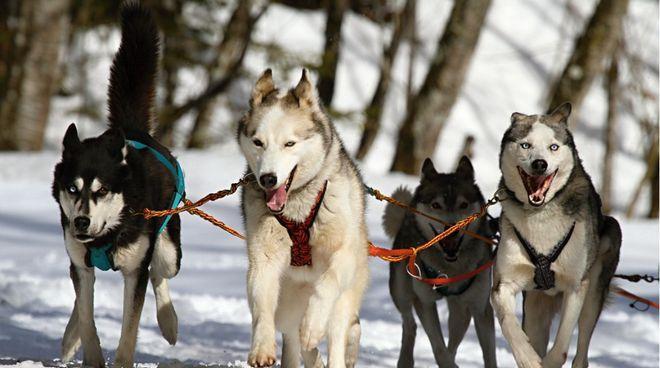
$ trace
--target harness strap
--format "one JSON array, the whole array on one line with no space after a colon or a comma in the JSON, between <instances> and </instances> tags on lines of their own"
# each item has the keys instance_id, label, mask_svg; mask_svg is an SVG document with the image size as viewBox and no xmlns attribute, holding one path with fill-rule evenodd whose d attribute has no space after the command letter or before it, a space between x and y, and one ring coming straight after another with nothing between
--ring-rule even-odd
<instances>
[{"instance_id":1,"label":"harness strap","mask_svg":"<svg viewBox=\"0 0 660 368\"><path fill-rule=\"evenodd\" d=\"M183 172L178 161L174 159L176 166L172 164L168 158L159 151L141 142L134 140L126 140L127 144L138 150L147 149L172 175L175 179L175 183L176 187L170 208L176 208L183 199L185 192L185 185ZM112 260L111 253L113 247L113 243L109 243L99 247L94 247L88 248L87 257L86 261L89 267L95 267L103 271L114 269L114 264ZM171 219L172 214L165 217L156 235L162 233Z\"/></svg>"},{"instance_id":2,"label":"harness strap","mask_svg":"<svg viewBox=\"0 0 660 368\"><path fill-rule=\"evenodd\" d=\"M327 180L323 187L319 192L307 218L302 222L297 222L287 218L280 214L274 216L278 221L286 230L292 242L291 251L291 255L290 266L312 266L312 261L311 246L309 242L311 236L310 229L314 222L326 191L327 185Z\"/></svg>"},{"instance_id":3,"label":"harness strap","mask_svg":"<svg viewBox=\"0 0 660 368\"><path fill-rule=\"evenodd\" d=\"M433 285L433 288L436 293L442 296L457 296L462 294L470 288L473 283L475 279L476 275L468 279L468 282L463 285L456 290L451 291L448 285L436 284ZM420 267L426 276L431 276L437 279L441 279L445 280L447 276L429 266L424 262L420 258Z\"/></svg>"},{"instance_id":4,"label":"harness strap","mask_svg":"<svg viewBox=\"0 0 660 368\"><path fill-rule=\"evenodd\" d=\"M568 242L569 242L574 230L576 223L574 222L569 230L560 241L556 244L548 255L545 255L537 252L535 248L522 236L518 230L514 227L514 231L516 235L535 267L534 277L534 281L536 285L536 289L545 290L552 289L555 285L555 272L550 269L552 263L557 259Z\"/></svg>"}]
</instances>

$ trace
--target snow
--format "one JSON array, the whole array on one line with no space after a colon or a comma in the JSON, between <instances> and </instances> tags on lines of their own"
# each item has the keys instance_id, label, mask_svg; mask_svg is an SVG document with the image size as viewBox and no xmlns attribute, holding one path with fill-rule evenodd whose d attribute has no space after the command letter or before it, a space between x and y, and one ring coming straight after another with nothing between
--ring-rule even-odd
<instances>
[{"instance_id":1,"label":"snow","mask_svg":"<svg viewBox=\"0 0 660 368\"><path fill-rule=\"evenodd\" d=\"M47 150L39 153L0 153L0 363L26 368L58 365L59 344L75 298L68 274L68 258L63 245L58 209L50 193L53 166L59 159L60 142L67 125L74 121L84 138L101 132L105 123L80 117L74 110L83 102L80 97L55 98L47 134ZM575 20L565 14L562 2L510 0L494 1L462 91L433 158L438 170L452 170L466 134L476 136L474 165L478 182L486 196L494 192L499 178L497 160L499 141L513 110L530 113L544 111L546 87L561 69L572 48L572 41L593 9L593 2L573 2L580 12ZM154 297L150 287L142 316L136 361L151 367L158 363L244 366L250 342L250 318L245 295L246 256L244 243L194 216L182 215L183 257L181 273L171 282L172 296L179 318L179 342L171 348L160 335L156 322ZM628 307L629 301L614 295L596 330L590 354L592 367L658 367L660 334L658 310L636 311ZM346 20L333 109L346 112L363 110L377 82L381 46L389 41L389 34L365 19L351 14ZM384 260L370 260L371 282L363 304L360 367L390 367L396 365L401 333L400 318L391 301L387 287L388 267ZM227 143L201 151L175 150L185 171L189 199L195 199L225 187L239 178L245 168L227 122L236 120L224 106L215 113L219 118L213 130ZM383 129L366 161L360 164L366 183L389 194L399 185L416 186L417 178L388 172L399 123L404 113L408 46L404 44L394 66L393 86L385 107ZM324 14L320 12L299 12L273 4L257 25L253 39L263 44L274 43L291 52L300 63L317 63L323 44ZM658 273L658 220L625 219L619 214L624 236L619 273ZM615 209L623 211L644 169L641 130L631 116L621 113L620 151L615 157ZM601 81L595 81L580 113L575 136L585 166L599 188L602 147L600 141L606 104ZM96 322L106 357L112 359L120 332L122 284L120 274L98 272L95 299ZM658 69L658 2L632 0L626 30L629 47ZM111 57L119 42L118 32L106 29L97 33L91 32L80 40L93 56L79 88L86 88L94 101L103 102ZM415 65L415 86L420 85L451 6L450 2L427 0L418 2L419 31L422 44ZM204 209L234 227L243 230L236 195L207 205ZM472 327L457 352L457 364L462 367L482 367L481 352ZM204 89L204 71L184 68L178 76L184 87L175 95L178 103ZM385 204L369 199L367 219L371 240L386 247L390 243L379 225ZM347 118L335 121L349 151L354 152L359 140L361 118ZM435 366L427 337L419 326L415 354L417 366ZM262 49L250 48L245 60L248 75L256 75L269 65ZM623 281L617 285L657 302L658 284L633 284ZM498 327L497 354L500 367L511 367L515 364ZM243 82L233 85L228 98L246 106L250 86ZM282 76L275 67L275 78L283 87L299 79L299 70ZM186 116L176 135L179 146L192 117ZM658 75L649 75L643 81L657 95ZM447 308L443 301L438 305L442 323L446 332ZM575 351L575 335L568 359ZM647 203L645 192L639 203Z\"/></svg>"}]
</instances>

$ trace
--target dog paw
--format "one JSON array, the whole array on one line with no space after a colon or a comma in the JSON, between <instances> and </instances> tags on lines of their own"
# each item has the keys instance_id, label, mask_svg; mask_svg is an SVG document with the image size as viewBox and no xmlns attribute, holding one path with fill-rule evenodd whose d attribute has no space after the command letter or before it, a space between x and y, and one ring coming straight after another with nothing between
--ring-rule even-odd
<instances>
[{"instance_id":1,"label":"dog paw","mask_svg":"<svg viewBox=\"0 0 660 368\"><path fill-rule=\"evenodd\" d=\"M269 367L274 365L276 361L276 354L275 352L276 348L275 341L271 343L255 343L249 354L248 359L248 364L252 367Z\"/></svg>"},{"instance_id":2,"label":"dog paw","mask_svg":"<svg viewBox=\"0 0 660 368\"><path fill-rule=\"evenodd\" d=\"M444 355L450 355L439 359L437 362L439 368L458 368L454 361L454 357L452 355L448 353Z\"/></svg>"},{"instance_id":3,"label":"dog paw","mask_svg":"<svg viewBox=\"0 0 660 368\"><path fill-rule=\"evenodd\" d=\"M520 346L513 350L513 354L516 362L519 368L542 368L541 359L538 355L534 350L530 344L525 344Z\"/></svg>"},{"instance_id":4,"label":"dog paw","mask_svg":"<svg viewBox=\"0 0 660 368\"><path fill-rule=\"evenodd\" d=\"M567 358L567 353L563 352L556 353L552 348L546 355L543 359L542 364L543 368L560 368L565 362Z\"/></svg>"},{"instance_id":5,"label":"dog paw","mask_svg":"<svg viewBox=\"0 0 660 368\"><path fill-rule=\"evenodd\" d=\"M173 346L177 343L178 325L178 319L175 311L171 303L166 306L164 306L157 311L157 319L160 330L162 335L169 344Z\"/></svg>"},{"instance_id":6,"label":"dog paw","mask_svg":"<svg viewBox=\"0 0 660 368\"><path fill-rule=\"evenodd\" d=\"M114 361L113 366L113 368L133 368L133 362L129 360L118 358Z\"/></svg>"},{"instance_id":7,"label":"dog paw","mask_svg":"<svg viewBox=\"0 0 660 368\"><path fill-rule=\"evenodd\" d=\"M83 354L84 356L83 358L82 367L103 368L105 368L105 361L101 353L100 352L97 354Z\"/></svg>"}]
</instances>

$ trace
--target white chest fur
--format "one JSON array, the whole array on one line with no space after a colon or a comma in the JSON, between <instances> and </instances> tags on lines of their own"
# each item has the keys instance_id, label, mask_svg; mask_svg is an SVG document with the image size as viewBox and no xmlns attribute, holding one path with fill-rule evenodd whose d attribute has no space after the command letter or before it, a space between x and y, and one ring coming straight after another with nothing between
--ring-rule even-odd
<instances>
[{"instance_id":1,"label":"white chest fur","mask_svg":"<svg viewBox=\"0 0 660 368\"><path fill-rule=\"evenodd\" d=\"M515 233L514 228L534 248L537 253L548 256L558 244L566 237L575 222L575 227L570 238L557 258L551 265L551 270L555 271L558 287L562 288L571 285L577 286L585 274L589 251L586 239L586 228L585 223L565 215L557 204L548 204L544 209L532 212L525 212L515 206L505 206L504 211L504 220L502 224L502 240L498 255L498 262L503 267L510 267L521 263L530 264L529 256Z\"/></svg>"}]
</instances>

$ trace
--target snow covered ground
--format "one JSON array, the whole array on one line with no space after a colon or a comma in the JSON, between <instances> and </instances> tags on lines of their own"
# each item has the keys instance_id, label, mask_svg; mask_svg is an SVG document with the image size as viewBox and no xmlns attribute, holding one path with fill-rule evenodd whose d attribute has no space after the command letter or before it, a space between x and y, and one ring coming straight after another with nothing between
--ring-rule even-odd
<instances>
[{"instance_id":1,"label":"snow covered ground","mask_svg":"<svg viewBox=\"0 0 660 368\"><path fill-rule=\"evenodd\" d=\"M68 275L68 259L63 245L56 204L50 195L51 168L58 159L56 152L34 154L2 154L0 160L0 252L0 358L41 360L50 364L58 357L60 340L74 300L74 293ZM167 362L239 364L246 359L250 341L250 318L245 296L246 254L242 242L190 215L183 215L183 254L182 271L171 283L174 302L179 318L179 342L171 348L160 335L156 322L153 295L149 289L141 322L137 360L141 363L162 363ZM614 296L610 307L604 312L593 340L591 354L593 367L658 367L658 311L638 312L628 307L628 300ZM361 342L360 367L390 367L396 364L400 339L400 319L389 297L387 285L387 263L373 258L370 263L372 277L362 310L363 337ZM186 170L189 198L198 198L209 192L226 187L241 174L243 167L234 147L202 152L182 152L179 157ZM658 247L658 223L654 221L624 222L624 242L619 272L657 273ZM112 357L118 341L121 322L122 283L119 274L98 272L95 299L97 324L102 344L108 357ZM481 367L481 352L472 327L458 351L457 362L462 367ZM206 209L231 225L241 228L238 198L234 196L208 205ZM389 193L400 183L414 184L414 178L382 175L365 169L366 182ZM368 217L371 239L378 244L389 244L379 225L383 205L370 199ZM420 326L416 350L417 366L434 366L430 345ZM510 367L514 364L505 341L498 331L497 354L501 367ZM622 285L648 298L658 300L657 285ZM439 308L442 321L446 329L447 306L441 301Z\"/></svg>"},{"instance_id":2,"label":"snow covered ground","mask_svg":"<svg viewBox=\"0 0 660 368\"><path fill-rule=\"evenodd\" d=\"M104 122L85 119L75 112L81 98L57 98L54 105L47 133L47 151L34 154L0 154L0 363L28 367L38 363L15 364L19 360L43 361L46 365L57 364L60 340L74 300L56 204L50 194L51 171L58 158L61 138L68 123L74 121L85 138L103 130ZM478 182L486 196L494 192L499 178L497 159L499 141L512 111L531 113L545 110L544 94L553 77L560 71L572 47L572 41L593 9L593 1L572 2L579 12L578 20L565 15L563 2L510 0L494 1L462 92L433 158L438 169L451 170L467 133L476 136L474 165ZM250 344L250 318L245 297L245 244L197 218L183 214L183 260L181 273L170 283L180 324L178 345L171 347L161 338L156 324L153 294L149 288L141 323L137 359L139 363L232 364L243 366ZM591 344L592 367L658 367L660 331L657 310L638 312L628 307L629 301L613 295L611 306L604 312ZM333 109L341 111L361 111L369 100L378 77L377 70L382 47L389 39L376 25L351 14L346 20ZM371 284L363 304L360 367L395 367L400 341L400 318L390 300L387 285L387 264L377 259L370 260ZM276 42L305 62L317 62L323 43L324 16L319 12L300 12L273 5L258 23L254 39L262 43ZM366 183L387 193L400 184L415 185L415 178L387 172L393 152L397 128L402 117L407 65L407 44L395 62L393 87L387 101L382 132L362 167ZM193 199L227 186L243 173L243 161L233 143L203 151L176 151L187 176L188 196ZM619 152L614 159L615 209L624 209L644 168L641 130L628 114L621 112ZM632 0L626 27L628 47L656 68L644 82L658 95L658 2ZM607 105L600 79L584 101L575 135L585 166L599 188L602 147L600 138ZM624 241L619 272L658 274L658 221L623 220ZM119 274L98 273L95 301L97 326L107 358L112 358L120 335L122 282ZM415 72L417 86L422 80L452 2L421 0L417 9L422 46ZM91 33L86 41L93 56L86 72L93 100L103 102L111 55L118 45L117 33L102 39ZM237 196L207 205L204 209L231 225L241 228ZM482 367L480 347L471 328L456 356L460 367ZM371 240L378 244L390 245L379 224L384 204L369 199L367 217ZM196 70L184 70L180 76L183 87L176 103L204 89L203 75ZM359 117L336 122L349 150L354 153L359 137ZM420 326L415 353L418 366L434 366L430 345ZM225 109L216 112L214 133L232 142L228 121L235 121ZM262 51L250 49L244 64L254 74L269 66ZM658 301L658 285L619 283L620 287ZM498 361L503 368L515 366L506 343L498 331ZM239 82L229 90L229 99L245 106L250 86ZM275 78L282 86L299 78L299 70L287 75L276 74ZM188 115L176 132L179 144L193 119ZM447 308L443 302L438 304L442 322L446 329ZM639 203L647 203L646 191Z\"/></svg>"}]
</instances>

